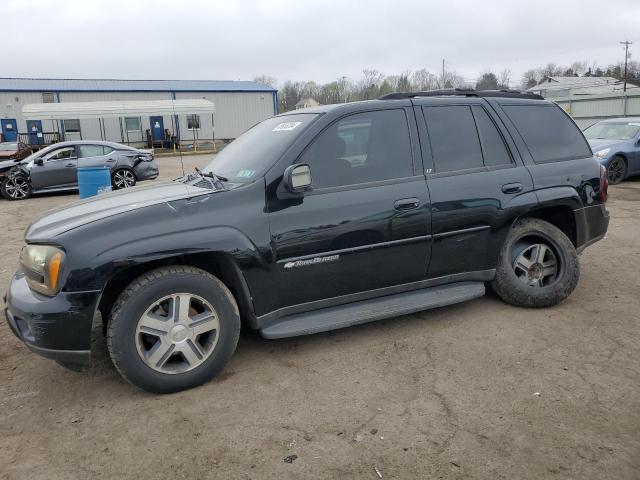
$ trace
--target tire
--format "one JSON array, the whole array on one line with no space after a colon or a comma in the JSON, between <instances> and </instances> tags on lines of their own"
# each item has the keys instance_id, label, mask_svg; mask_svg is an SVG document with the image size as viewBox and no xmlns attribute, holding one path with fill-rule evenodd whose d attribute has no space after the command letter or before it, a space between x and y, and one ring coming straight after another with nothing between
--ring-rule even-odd
<instances>
[{"instance_id":1,"label":"tire","mask_svg":"<svg viewBox=\"0 0 640 480\"><path fill-rule=\"evenodd\" d=\"M9 177L3 178L0 187L0 192L4 198L12 201L17 200L23 200L30 197L32 193L32 188L27 177L23 175L19 175L13 178Z\"/></svg>"},{"instance_id":2,"label":"tire","mask_svg":"<svg viewBox=\"0 0 640 480\"><path fill-rule=\"evenodd\" d=\"M132 187L136 185L137 179L135 173L131 170L126 168L122 168L114 171L111 176L112 184L112 188L115 190Z\"/></svg>"},{"instance_id":3,"label":"tire","mask_svg":"<svg viewBox=\"0 0 640 480\"><path fill-rule=\"evenodd\" d=\"M525 218L515 223L508 234L500 253L495 277L491 284L492 289L508 304L525 307L548 307L556 305L566 299L576 287L579 279L579 263L576 249L568 237L558 228L543 220L532 218Z\"/></svg>"},{"instance_id":4,"label":"tire","mask_svg":"<svg viewBox=\"0 0 640 480\"><path fill-rule=\"evenodd\" d=\"M156 393L170 393L192 388L211 380L222 370L234 352L238 341L241 323L237 303L228 288L217 278L205 271L190 266L169 266L153 270L137 278L120 294L111 312L107 333L108 349L113 363L121 375L130 383L146 391Z\"/></svg>"},{"instance_id":5,"label":"tire","mask_svg":"<svg viewBox=\"0 0 640 480\"><path fill-rule=\"evenodd\" d=\"M612 185L616 185L620 183L625 179L627 172L627 168L625 160L620 156L614 156L610 161L607 167L607 173L608 183Z\"/></svg>"}]
</instances>

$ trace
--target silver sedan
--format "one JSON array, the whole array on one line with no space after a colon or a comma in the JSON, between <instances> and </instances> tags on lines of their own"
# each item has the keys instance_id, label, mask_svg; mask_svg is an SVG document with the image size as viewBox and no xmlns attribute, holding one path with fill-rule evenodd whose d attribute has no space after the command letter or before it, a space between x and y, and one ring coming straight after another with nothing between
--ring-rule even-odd
<instances>
[{"instance_id":1,"label":"silver sedan","mask_svg":"<svg viewBox=\"0 0 640 480\"><path fill-rule=\"evenodd\" d=\"M18 163L1 162L8 165L0 165L0 191L4 197L10 200L19 200L27 198L33 194L39 193L77 189L77 167L109 166L111 171L112 187L118 189L134 186L138 181L155 179L160 173L152 151L139 149L116 143L115 142L86 141L60 142L38 151Z\"/></svg>"}]
</instances>

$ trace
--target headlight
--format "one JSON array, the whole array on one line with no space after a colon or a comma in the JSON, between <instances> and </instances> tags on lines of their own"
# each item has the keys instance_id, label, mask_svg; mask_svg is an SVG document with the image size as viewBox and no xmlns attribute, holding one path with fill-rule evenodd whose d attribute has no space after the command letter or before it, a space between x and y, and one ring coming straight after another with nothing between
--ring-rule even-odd
<instances>
[{"instance_id":1,"label":"headlight","mask_svg":"<svg viewBox=\"0 0 640 480\"><path fill-rule=\"evenodd\" d=\"M601 159L603 158L609 153L611 149L609 148L605 148L605 149L595 152L594 155L596 158Z\"/></svg>"},{"instance_id":2,"label":"headlight","mask_svg":"<svg viewBox=\"0 0 640 480\"><path fill-rule=\"evenodd\" d=\"M46 245L26 245L22 250L20 256L20 263L30 288L35 291L50 296L55 295L60 289L59 281L62 268L65 257L64 251L57 247Z\"/></svg>"}]
</instances>

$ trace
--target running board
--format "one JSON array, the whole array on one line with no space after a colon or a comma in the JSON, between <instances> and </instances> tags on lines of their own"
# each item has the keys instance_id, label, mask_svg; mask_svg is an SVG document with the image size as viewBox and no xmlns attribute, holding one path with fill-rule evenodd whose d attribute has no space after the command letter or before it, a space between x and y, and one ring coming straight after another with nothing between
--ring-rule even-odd
<instances>
[{"instance_id":1,"label":"running board","mask_svg":"<svg viewBox=\"0 0 640 480\"><path fill-rule=\"evenodd\" d=\"M360 324L445 306L477 298L485 294L484 282L459 282L450 284L433 287L376 298L282 317L278 322L261 329L261 333L265 338L272 339L317 333L338 329Z\"/></svg>"}]
</instances>

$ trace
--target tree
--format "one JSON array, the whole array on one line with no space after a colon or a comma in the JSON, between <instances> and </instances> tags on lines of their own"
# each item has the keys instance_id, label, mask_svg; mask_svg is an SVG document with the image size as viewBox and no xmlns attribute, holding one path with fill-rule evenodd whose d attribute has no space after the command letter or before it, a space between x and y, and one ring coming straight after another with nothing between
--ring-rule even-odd
<instances>
[{"instance_id":1,"label":"tree","mask_svg":"<svg viewBox=\"0 0 640 480\"><path fill-rule=\"evenodd\" d=\"M522 77L521 84L522 88L526 90L527 89L537 85L540 79L538 71L533 69L525 71Z\"/></svg>"},{"instance_id":2,"label":"tree","mask_svg":"<svg viewBox=\"0 0 640 480\"><path fill-rule=\"evenodd\" d=\"M254 82L271 87L272 88L276 88L277 84L277 79L274 77L266 75L261 75L254 78Z\"/></svg>"},{"instance_id":3,"label":"tree","mask_svg":"<svg viewBox=\"0 0 640 480\"><path fill-rule=\"evenodd\" d=\"M421 69L414 72L411 76L411 82L414 90L419 91L426 91L433 90L438 88L438 80L436 76L425 69Z\"/></svg>"},{"instance_id":4,"label":"tree","mask_svg":"<svg viewBox=\"0 0 640 480\"><path fill-rule=\"evenodd\" d=\"M400 92L411 92L412 90L412 85L409 79L410 73L409 71L404 71L406 72L401 73L398 78L397 90Z\"/></svg>"},{"instance_id":5,"label":"tree","mask_svg":"<svg viewBox=\"0 0 640 480\"><path fill-rule=\"evenodd\" d=\"M489 70L481 75L476 84L476 90L495 90L499 88L498 79L494 73Z\"/></svg>"},{"instance_id":6,"label":"tree","mask_svg":"<svg viewBox=\"0 0 640 480\"><path fill-rule=\"evenodd\" d=\"M511 78L511 72L509 69L505 69L500 72L498 80L498 87L501 89L508 89L509 87L510 82Z\"/></svg>"}]
</instances>

